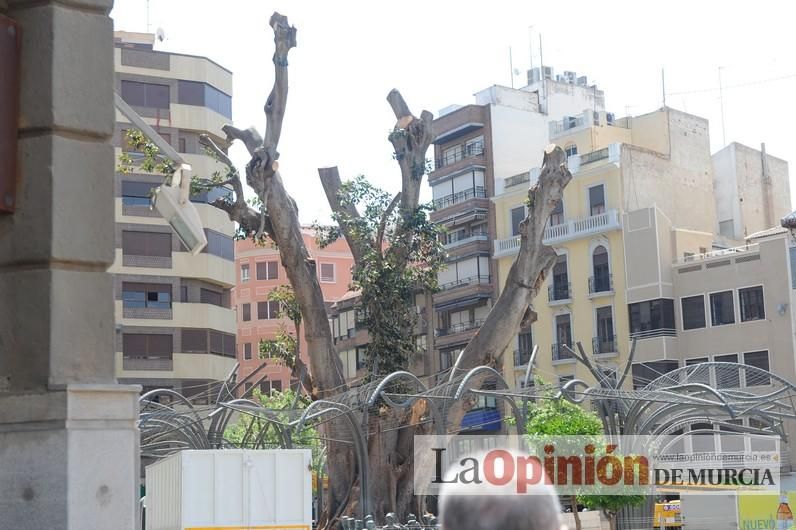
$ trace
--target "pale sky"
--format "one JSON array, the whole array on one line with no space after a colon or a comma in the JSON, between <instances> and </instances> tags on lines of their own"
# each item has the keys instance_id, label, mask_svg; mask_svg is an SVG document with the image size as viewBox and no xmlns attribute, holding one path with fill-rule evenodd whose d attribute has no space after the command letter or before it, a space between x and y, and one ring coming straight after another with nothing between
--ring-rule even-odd
<instances>
[{"instance_id":1,"label":"pale sky","mask_svg":"<svg viewBox=\"0 0 796 530\"><path fill-rule=\"evenodd\" d=\"M667 105L709 119L713 153L723 146L719 78L721 72L726 142L737 141L758 149L764 141L768 152L791 163L796 160L796 110L792 102L796 91L796 49L793 9L788 2L714 0L666 1L526 1L403 0L399 2L327 0L116 0L112 15L117 30L147 31L147 2L151 32L163 27L167 39L155 49L207 56L233 72L233 120L237 127L265 129L262 106L273 84L273 34L267 24L273 10L281 12L298 28L298 47L290 52L290 94L280 147L280 168L287 187L299 205L301 222L328 219L328 207L317 177L317 167L338 165L344 178L362 174L389 191L400 189L400 175L386 137L395 120L385 98L391 87L400 89L416 116L424 108L436 114L446 105L474 103L473 93L494 84L511 85L509 50L511 46L514 67L523 73L515 78L515 87L524 86L532 42L534 64L539 65L539 33L543 40L544 63L557 71L575 70L606 92L606 110L619 116L649 112L662 105L661 68L665 69ZM241 146L232 150L233 159L242 167L249 158ZM790 168L792 197L796 199L796 170Z\"/></svg>"}]
</instances>

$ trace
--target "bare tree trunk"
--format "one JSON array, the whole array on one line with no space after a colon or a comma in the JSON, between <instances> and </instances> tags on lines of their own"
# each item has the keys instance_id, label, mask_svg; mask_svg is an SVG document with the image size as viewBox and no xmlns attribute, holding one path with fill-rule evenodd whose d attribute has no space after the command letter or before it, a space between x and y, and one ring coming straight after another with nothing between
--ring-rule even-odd
<instances>
[{"instance_id":1,"label":"bare tree trunk","mask_svg":"<svg viewBox=\"0 0 796 530\"><path fill-rule=\"evenodd\" d=\"M576 495L570 495L570 504L574 519L575 525L576 530L581 530L582 525L578 510L578 503Z\"/></svg>"}]
</instances>

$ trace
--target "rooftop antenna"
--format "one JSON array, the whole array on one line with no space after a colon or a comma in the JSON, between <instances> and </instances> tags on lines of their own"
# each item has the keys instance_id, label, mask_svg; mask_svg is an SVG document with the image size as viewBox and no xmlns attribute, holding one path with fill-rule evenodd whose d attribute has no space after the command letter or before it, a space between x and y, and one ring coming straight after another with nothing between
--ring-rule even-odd
<instances>
[{"instance_id":1,"label":"rooftop antenna","mask_svg":"<svg viewBox=\"0 0 796 530\"><path fill-rule=\"evenodd\" d=\"M146 0L146 32L149 33L150 31L150 0Z\"/></svg>"},{"instance_id":2,"label":"rooftop antenna","mask_svg":"<svg viewBox=\"0 0 796 530\"><path fill-rule=\"evenodd\" d=\"M719 66L718 69L719 91L720 101L720 106L722 129L722 133L723 147L727 146L726 145L725 119L724 114L723 94L722 77L721 72L723 67Z\"/></svg>"},{"instance_id":3,"label":"rooftop antenna","mask_svg":"<svg viewBox=\"0 0 796 530\"><path fill-rule=\"evenodd\" d=\"M665 75L664 68L661 69L662 90L663 103L663 107L666 107L666 100L665 79Z\"/></svg>"},{"instance_id":4,"label":"rooftop antenna","mask_svg":"<svg viewBox=\"0 0 796 530\"><path fill-rule=\"evenodd\" d=\"M532 25L528 27L529 33L529 52L530 66L530 70L533 70L533 59L532 38L532 30L534 26Z\"/></svg>"},{"instance_id":5,"label":"rooftop antenna","mask_svg":"<svg viewBox=\"0 0 796 530\"><path fill-rule=\"evenodd\" d=\"M163 42L166 38L164 29L162 27L158 27L155 34L156 34L156 40L160 42Z\"/></svg>"},{"instance_id":6,"label":"rooftop antenna","mask_svg":"<svg viewBox=\"0 0 796 530\"><path fill-rule=\"evenodd\" d=\"M512 90L514 87L514 72L512 54L512 49L510 45L509 47L509 54L510 68L511 86Z\"/></svg>"}]
</instances>

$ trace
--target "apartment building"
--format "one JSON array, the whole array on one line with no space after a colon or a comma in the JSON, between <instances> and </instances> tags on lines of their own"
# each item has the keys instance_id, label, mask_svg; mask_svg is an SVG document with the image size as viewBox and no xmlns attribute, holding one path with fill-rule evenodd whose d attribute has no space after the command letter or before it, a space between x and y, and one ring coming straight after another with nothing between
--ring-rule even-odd
<instances>
[{"instance_id":1,"label":"apartment building","mask_svg":"<svg viewBox=\"0 0 796 530\"><path fill-rule=\"evenodd\" d=\"M447 266L439 275L440 291L433 297L436 325L434 348L437 353L432 360L431 371L435 373L452 367L459 352L474 335L490 310L498 288L498 270L492 256L492 241L496 236L496 220L492 197L503 193L504 177L517 174L540 163L544 147L549 143L549 121L576 121L581 116L604 112L604 94L593 85L588 85L584 76L553 77L552 68L547 67L542 80L539 73L529 75L530 84L520 90L496 85L475 94L475 104L445 107L433 124L435 168L429 175L435 208L430 219L448 229L444 243L449 256Z\"/></svg>"},{"instance_id":2,"label":"apartment building","mask_svg":"<svg viewBox=\"0 0 796 530\"><path fill-rule=\"evenodd\" d=\"M244 391L251 389L251 385L259 383L261 391L266 394L273 390L287 389L291 383L291 371L280 360L259 358L259 342L274 340L281 328L295 337L296 331L292 322L281 316L278 303L269 299L269 293L279 286L291 284L280 261L278 249L274 245L257 246L250 240L235 241L236 259L236 285L233 298L236 311L236 323L238 335L237 348L237 359L240 364L239 379L244 378L262 365L266 365L248 382L244 384ZM304 242L315 264L324 298L329 307L349 294L352 278L353 257L344 239L340 239L322 249L318 244L313 230L306 227L303 231ZM305 363L309 363L305 349L301 345L305 338L301 337L299 351Z\"/></svg>"},{"instance_id":3,"label":"apartment building","mask_svg":"<svg viewBox=\"0 0 796 530\"><path fill-rule=\"evenodd\" d=\"M116 375L120 382L142 384L145 390L161 387L172 388L189 396L198 396L207 390L210 383L226 378L235 365L235 315L230 307L230 292L235 283L233 224L224 213L208 204L222 192L191 196L205 228L208 246L194 257L185 249L170 227L157 213L149 209L150 190L164 182L161 175L136 172L115 175L116 257L110 272L115 275L116 357ZM115 90L148 123L185 158L197 175L210 175L218 166L212 158L205 155L198 142L199 134L208 134L223 146L222 124L231 121L232 73L207 58L153 50L154 35L118 32L115 36ZM128 144L125 133L132 126L118 110L115 139L117 158L123 151L139 157Z\"/></svg>"},{"instance_id":4,"label":"apartment building","mask_svg":"<svg viewBox=\"0 0 796 530\"><path fill-rule=\"evenodd\" d=\"M554 247L560 256L534 305L539 318L530 328L519 333L504 356L504 373L519 386L533 343L543 348L537 355L537 371L548 383L562 383L574 377L589 379L588 372L563 348L579 342L611 378L626 363L632 340L636 340L635 364L628 384L639 388L658 375L682 365L686 350L677 323L680 312L676 299L680 275L675 263L706 255L733 239L716 235L717 209L729 207L716 190L724 184L726 172L713 171L717 158L710 155L707 120L667 107L651 113L619 119L600 113L583 120L550 125L551 140L574 152L567 161L573 177L545 232L544 242ZM538 167L526 172L503 177L503 193L495 198L497 237L493 245L500 280L505 278L518 249L517 223L524 217L527 186L539 176ZM733 179L760 184L761 176L739 167ZM787 169L776 173L777 186L787 186ZM758 222L761 213L747 214L750 222ZM756 301L757 291L744 294Z\"/></svg>"}]
</instances>

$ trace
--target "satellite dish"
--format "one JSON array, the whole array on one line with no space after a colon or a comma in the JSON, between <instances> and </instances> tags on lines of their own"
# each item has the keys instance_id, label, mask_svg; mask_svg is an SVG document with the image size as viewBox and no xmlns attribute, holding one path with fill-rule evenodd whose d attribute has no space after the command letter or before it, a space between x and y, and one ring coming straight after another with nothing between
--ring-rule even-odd
<instances>
[{"instance_id":1,"label":"satellite dish","mask_svg":"<svg viewBox=\"0 0 796 530\"><path fill-rule=\"evenodd\" d=\"M162 43L165 39L165 33L163 29L163 28L158 27L156 31L156 39Z\"/></svg>"},{"instance_id":2,"label":"satellite dish","mask_svg":"<svg viewBox=\"0 0 796 530\"><path fill-rule=\"evenodd\" d=\"M522 73L521 72L519 69L515 68L513 70L513 75L518 76Z\"/></svg>"}]
</instances>

